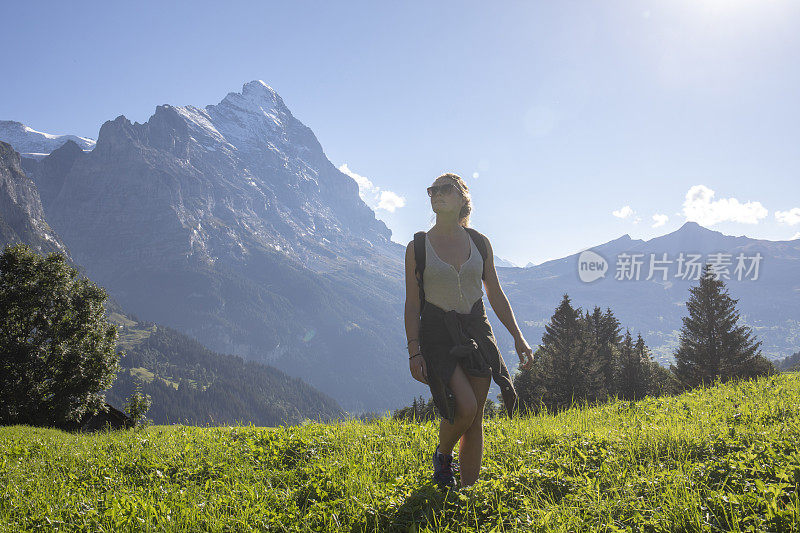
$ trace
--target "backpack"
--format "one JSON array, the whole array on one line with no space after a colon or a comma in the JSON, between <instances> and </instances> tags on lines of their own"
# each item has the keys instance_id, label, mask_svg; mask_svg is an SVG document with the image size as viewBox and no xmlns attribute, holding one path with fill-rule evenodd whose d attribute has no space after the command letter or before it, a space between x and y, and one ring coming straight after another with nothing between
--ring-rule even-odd
<instances>
[{"instance_id":1,"label":"backpack","mask_svg":"<svg viewBox=\"0 0 800 533\"><path fill-rule=\"evenodd\" d=\"M425 304L423 282L423 272L425 267L426 257L425 237L426 231L420 231L414 234L414 250L416 266L415 273L419 287L420 303L420 315ZM486 261L488 253L483 235L473 228L468 227L464 227L475 244L479 251L483 259L483 270L481 278L484 281L486 270Z\"/></svg>"}]
</instances>

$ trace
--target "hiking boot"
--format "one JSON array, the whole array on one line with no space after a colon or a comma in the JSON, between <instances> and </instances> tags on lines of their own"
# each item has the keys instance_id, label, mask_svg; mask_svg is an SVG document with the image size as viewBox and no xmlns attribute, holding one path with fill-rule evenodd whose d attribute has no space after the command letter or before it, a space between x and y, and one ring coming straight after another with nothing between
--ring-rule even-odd
<instances>
[{"instance_id":1,"label":"hiking boot","mask_svg":"<svg viewBox=\"0 0 800 533\"><path fill-rule=\"evenodd\" d=\"M452 468L453 462L452 454L450 455L446 455L439 453L439 447L438 443L436 449L433 455L433 462L434 470L433 479L437 482L440 489L449 488L455 488L456 486Z\"/></svg>"}]
</instances>

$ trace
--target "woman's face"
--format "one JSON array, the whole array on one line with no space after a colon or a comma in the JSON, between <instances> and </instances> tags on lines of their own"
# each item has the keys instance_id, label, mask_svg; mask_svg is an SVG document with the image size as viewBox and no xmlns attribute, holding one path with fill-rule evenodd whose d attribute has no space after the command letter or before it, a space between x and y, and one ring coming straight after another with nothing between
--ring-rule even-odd
<instances>
[{"instance_id":1,"label":"woman's face","mask_svg":"<svg viewBox=\"0 0 800 533\"><path fill-rule=\"evenodd\" d=\"M454 212L459 213L465 202L461 196L454 182L448 178L442 178L434 181L433 186L443 186L452 185L446 188L446 192L441 192L441 188L430 197L432 210L437 213Z\"/></svg>"}]
</instances>

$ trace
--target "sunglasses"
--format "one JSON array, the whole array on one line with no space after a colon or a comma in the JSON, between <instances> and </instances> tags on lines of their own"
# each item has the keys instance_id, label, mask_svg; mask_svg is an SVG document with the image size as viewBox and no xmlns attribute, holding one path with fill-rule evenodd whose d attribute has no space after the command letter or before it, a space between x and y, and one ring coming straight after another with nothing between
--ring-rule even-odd
<instances>
[{"instance_id":1,"label":"sunglasses","mask_svg":"<svg viewBox=\"0 0 800 533\"><path fill-rule=\"evenodd\" d=\"M451 183L446 183L448 184L438 185L440 186L434 185L427 188L427 192L430 197L437 193L446 194L456 190L455 184Z\"/></svg>"}]
</instances>

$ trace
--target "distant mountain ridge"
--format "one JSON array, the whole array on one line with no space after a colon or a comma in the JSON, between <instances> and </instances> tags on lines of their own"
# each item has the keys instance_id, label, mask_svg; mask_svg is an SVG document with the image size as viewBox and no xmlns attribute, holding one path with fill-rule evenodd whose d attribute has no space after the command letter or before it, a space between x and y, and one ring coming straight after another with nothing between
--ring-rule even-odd
<instances>
[{"instance_id":1,"label":"distant mountain ridge","mask_svg":"<svg viewBox=\"0 0 800 533\"><path fill-rule=\"evenodd\" d=\"M508 260L503 259L495 255L494 258L494 262L495 266L510 267L515 268L518 266L512 262Z\"/></svg>"},{"instance_id":2,"label":"distant mountain ridge","mask_svg":"<svg viewBox=\"0 0 800 533\"><path fill-rule=\"evenodd\" d=\"M574 305L590 311L596 304L603 309L610 307L625 326L642 333L645 341L662 364L670 363L677 344L690 286L698 285L696 280L676 277L678 254L697 254L702 262L711 260L712 254L720 253L732 260L725 283L732 297L741 299L738 306L744 321L763 342L762 351L770 359L780 359L800 349L800 251L800 240L774 241L729 236L703 227L694 222L687 222L676 231L645 241L627 235L587 249L598 254L607 261L609 270L604 277L590 283L582 282L578 274L578 262L581 252L523 269L503 269L499 276L529 342L540 342L544 327L563 293L569 293ZM630 255L639 254L638 260L642 260L639 279L615 279L622 253ZM761 254L758 279L752 279L755 271L739 280L733 273L739 253L748 258ZM663 274L655 269L653 279L647 280L651 257L656 261L664 259L671 261L666 282L662 280Z\"/></svg>"},{"instance_id":3,"label":"distant mountain ridge","mask_svg":"<svg viewBox=\"0 0 800 533\"><path fill-rule=\"evenodd\" d=\"M62 146L68 141L74 142L83 150L92 150L95 145L95 141L89 138L72 135L55 135L35 130L20 122L8 120L0 120L0 140L9 144L24 157L41 158Z\"/></svg>"}]
</instances>

